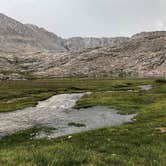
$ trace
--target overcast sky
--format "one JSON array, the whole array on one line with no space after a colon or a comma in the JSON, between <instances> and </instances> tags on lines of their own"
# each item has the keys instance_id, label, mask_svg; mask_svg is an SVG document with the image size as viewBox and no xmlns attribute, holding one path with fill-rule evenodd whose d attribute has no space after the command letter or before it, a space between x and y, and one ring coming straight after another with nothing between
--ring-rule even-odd
<instances>
[{"instance_id":1,"label":"overcast sky","mask_svg":"<svg viewBox=\"0 0 166 166\"><path fill-rule=\"evenodd\" d=\"M166 0L0 0L0 12L16 19L24 23L32 23L45 28L56 33L58 35L63 37L82 36L106 37L115 36L130 36L137 32L144 31L162 30L166 30Z\"/></svg>"}]
</instances>

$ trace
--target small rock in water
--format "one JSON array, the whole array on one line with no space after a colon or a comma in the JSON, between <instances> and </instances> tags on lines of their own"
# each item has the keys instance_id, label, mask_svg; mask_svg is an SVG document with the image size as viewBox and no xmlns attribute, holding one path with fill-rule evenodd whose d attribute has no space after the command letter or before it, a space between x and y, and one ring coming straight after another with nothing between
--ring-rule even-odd
<instances>
[{"instance_id":1,"label":"small rock in water","mask_svg":"<svg viewBox=\"0 0 166 166\"><path fill-rule=\"evenodd\" d=\"M147 91L151 89L152 89L152 85L143 85L138 87L142 89L140 90L144 90Z\"/></svg>"}]
</instances>

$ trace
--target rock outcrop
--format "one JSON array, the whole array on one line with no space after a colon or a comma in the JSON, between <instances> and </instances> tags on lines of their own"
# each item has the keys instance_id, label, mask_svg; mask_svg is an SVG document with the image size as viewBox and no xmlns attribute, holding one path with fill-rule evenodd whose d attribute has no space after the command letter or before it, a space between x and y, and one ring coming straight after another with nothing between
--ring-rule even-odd
<instances>
[{"instance_id":1,"label":"rock outcrop","mask_svg":"<svg viewBox=\"0 0 166 166\"><path fill-rule=\"evenodd\" d=\"M71 38L64 40L64 44L67 49L71 51L79 51L91 48L104 47L110 47L117 46L129 40L129 38L125 37L108 38L84 38L78 37L74 37L72 38Z\"/></svg>"},{"instance_id":2,"label":"rock outcrop","mask_svg":"<svg viewBox=\"0 0 166 166\"><path fill-rule=\"evenodd\" d=\"M54 34L36 26L28 24L23 24L17 21L2 14L0 14L0 50L6 52L14 52L33 51L42 51L47 50L59 52L63 51L67 51L66 50L62 45L63 41L63 39Z\"/></svg>"},{"instance_id":3,"label":"rock outcrop","mask_svg":"<svg viewBox=\"0 0 166 166\"><path fill-rule=\"evenodd\" d=\"M119 44L127 40L127 38L83 38L79 37L77 38L63 39L59 37L53 33L49 32L43 28L39 28L38 26L30 24L23 24L3 14L0 14L0 50L11 52L30 51L41 51L48 50L54 52L76 51L78 51L89 48L103 47L108 46L113 46L117 44Z\"/></svg>"}]
</instances>

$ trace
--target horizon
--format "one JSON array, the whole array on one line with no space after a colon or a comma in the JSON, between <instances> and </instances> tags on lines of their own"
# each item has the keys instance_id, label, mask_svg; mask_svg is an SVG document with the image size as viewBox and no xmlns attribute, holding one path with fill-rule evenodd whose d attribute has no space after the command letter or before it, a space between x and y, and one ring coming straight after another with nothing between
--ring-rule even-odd
<instances>
[{"instance_id":1,"label":"horizon","mask_svg":"<svg viewBox=\"0 0 166 166\"><path fill-rule=\"evenodd\" d=\"M162 30L148 31L141 31L131 35L132 36L112 36L114 37L110 36L103 36L99 37L91 36L84 36L86 37L80 36L76 36L66 37L66 38L61 36L58 34L54 32L50 31L44 27L39 26L35 24L29 23L23 23L15 18L11 17L8 15L4 13L0 13L0 14L5 16L18 22L24 25L29 25L27 24L31 25L39 27L37 28L42 28L49 32L53 33L59 37L63 39L79 38L122 38L120 37L125 38L130 38L135 35L138 34L143 33L158 32L166 32L166 30Z\"/></svg>"},{"instance_id":2,"label":"horizon","mask_svg":"<svg viewBox=\"0 0 166 166\"><path fill-rule=\"evenodd\" d=\"M138 1L134 0L127 0L123 1L119 0L102 0L104 1L96 0L88 1L74 0L70 0L70 2L65 0L54 0L56 1L48 0L40 0L40 4L35 0L1 0L0 12L24 24L33 24L46 29L49 31L54 33L63 38L82 37L93 37L97 38L106 37L130 37L135 34L142 32L161 31L166 31L166 19L164 16L166 13L164 9L166 2L163 0L148 0L145 2L142 0Z\"/></svg>"}]
</instances>

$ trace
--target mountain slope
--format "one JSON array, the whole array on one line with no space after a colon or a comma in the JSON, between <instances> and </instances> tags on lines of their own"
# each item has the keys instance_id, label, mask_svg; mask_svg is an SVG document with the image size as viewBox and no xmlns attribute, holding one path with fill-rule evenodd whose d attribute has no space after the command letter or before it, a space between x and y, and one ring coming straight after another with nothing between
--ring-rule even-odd
<instances>
[{"instance_id":1,"label":"mountain slope","mask_svg":"<svg viewBox=\"0 0 166 166\"><path fill-rule=\"evenodd\" d=\"M74 51L78 51L89 48L102 47L109 46L113 46L117 44L121 43L127 40L129 38L83 38L79 37L67 39L63 39L59 37L53 33L49 32L43 28L40 28L34 25L30 24L23 24L3 14L0 14L0 50L2 50L5 52L10 52L31 51L40 51L46 50L56 52Z\"/></svg>"},{"instance_id":2,"label":"mountain slope","mask_svg":"<svg viewBox=\"0 0 166 166\"><path fill-rule=\"evenodd\" d=\"M128 41L130 39L126 37L107 38L84 38L78 37L74 37L72 38L71 38L64 40L64 44L67 49L68 47L68 50L73 51L77 51L84 50L89 48L104 47L110 47L117 46L123 43Z\"/></svg>"},{"instance_id":3,"label":"mountain slope","mask_svg":"<svg viewBox=\"0 0 166 166\"><path fill-rule=\"evenodd\" d=\"M78 53L58 56L55 58L58 63L50 68L45 68L43 71L39 70L34 73L41 76L43 75L50 76L55 77L53 76L59 77L63 76L82 77L138 77L166 77L166 32L149 32L151 33L146 33L146 37L139 34L140 38L133 37L127 42L115 47L99 48L86 50Z\"/></svg>"},{"instance_id":4,"label":"mountain slope","mask_svg":"<svg viewBox=\"0 0 166 166\"><path fill-rule=\"evenodd\" d=\"M121 37L115 38L82 38L80 37L67 39L63 39L52 33L42 28L29 24L23 24L8 17L0 13L0 79L21 79L35 77L112 77L166 77L166 31L147 32L143 32L135 35L130 38Z\"/></svg>"},{"instance_id":5,"label":"mountain slope","mask_svg":"<svg viewBox=\"0 0 166 166\"><path fill-rule=\"evenodd\" d=\"M60 44L64 41L62 39L54 34L49 32L42 28L40 28L36 26L30 25L26 25L19 22L2 14L0 14L0 49L6 52L12 52L31 51L48 50L52 50L58 52L62 51L66 51L66 49Z\"/></svg>"}]
</instances>

